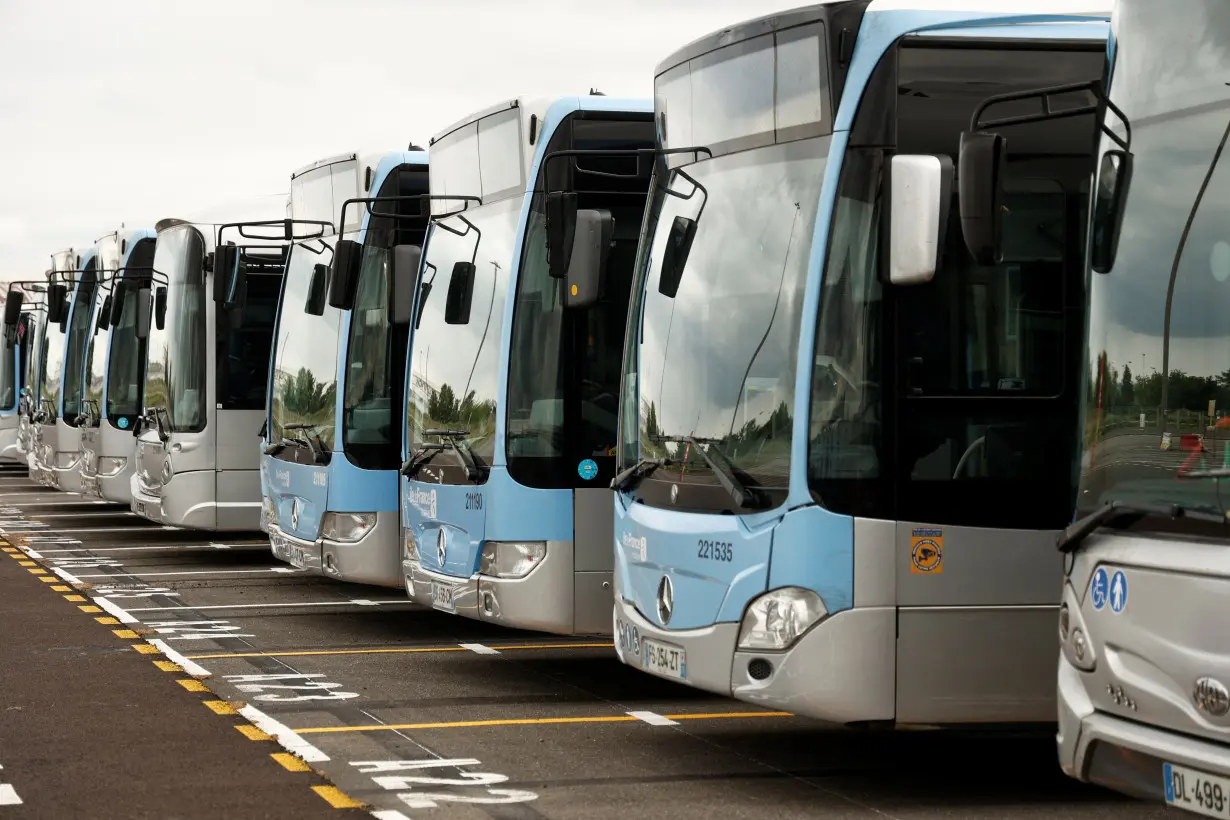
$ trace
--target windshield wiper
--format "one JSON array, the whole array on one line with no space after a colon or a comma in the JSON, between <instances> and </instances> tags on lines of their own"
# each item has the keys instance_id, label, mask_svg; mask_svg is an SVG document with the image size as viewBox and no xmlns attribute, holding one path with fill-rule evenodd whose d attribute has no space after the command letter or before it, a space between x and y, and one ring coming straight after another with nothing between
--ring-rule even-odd
<instances>
[{"instance_id":1,"label":"windshield wiper","mask_svg":"<svg viewBox=\"0 0 1230 820\"><path fill-rule=\"evenodd\" d=\"M625 491L631 488L642 479L646 477L657 469L673 462L669 459L642 459L635 464L618 473L611 481L610 487L617 491Z\"/></svg>"},{"instance_id":2,"label":"windshield wiper","mask_svg":"<svg viewBox=\"0 0 1230 820\"><path fill-rule=\"evenodd\" d=\"M428 429L423 431L423 435L444 438L446 445L437 445L442 449L446 446L456 453L460 462L465 470L467 479L472 481L477 479L479 475L479 469L468 446L461 446L457 443L471 433L467 430L453 429Z\"/></svg>"},{"instance_id":3,"label":"windshield wiper","mask_svg":"<svg viewBox=\"0 0 1230 820\"><path fill-rule=\"evenodd\" d=\"M759 492L749 487L735 475L733 466L724 454L715 446L711 447L712 453L706 451L702 444L716 445L720 443L719 439L699 438L689 435L684 436L660 436L657 440L661 442L678 443L686 443L696 450L738 507L759 508L762 504L762 498Z\"/></svg>"},{"instance_id":4,"label":"windshield wiper","mask_svg":"<svg viewBox=\"0 0 1230 820\"><path fill-rule=\"evenodd\" d=\"M1184 472L1179 472L1175 475L1177 479L1192 479L1221 478L1230 477L1230 468L1219 468L1200 470L1195 470Z\"/></svg>"},{"instance_id":5,"label":"windshield wiper","mask_svg":"<svg viewBox=\"0 0 1230 820\"><path fill-rule=\"evenodd\" d=\"M435 454L446 449L446 444L429 443L418 447L402 465L400 469L401 474L412 479L418 472L420 468L433 458Z\"/></svg>"},{"instance_id":6,"label":"windshield wiper","mask_svg":"<svg viewBox=\"0 0 1230 820\"><path fill-rule=\"evenodd\" d=\"M1147 516L1156 516L1173 519L1186 518L1224 524L1227 520L1222 515L1177 504L1137 504L1111 501L1068 526L1056 537L1056 548L1062 552L1074 552L1086 537L1100 527L1114 525L1126 527Z\"/></svg>"},{"instance_id":7,"label":"windshield wiper","mask_svg":"<svg viewBox=\"0 0 1230 820\"><path fill-rule=\"evenodd\" d=\"M298 439L283 438L283 444L289 444L293 443L305 445L312 452L314 463L322 464L327 463L324 447L320 442L318 434L307 432L317 430L320 425L311 423L294 423L282 425L282 429L303 432L302 438Z\"/></svg>"}]
</instances>

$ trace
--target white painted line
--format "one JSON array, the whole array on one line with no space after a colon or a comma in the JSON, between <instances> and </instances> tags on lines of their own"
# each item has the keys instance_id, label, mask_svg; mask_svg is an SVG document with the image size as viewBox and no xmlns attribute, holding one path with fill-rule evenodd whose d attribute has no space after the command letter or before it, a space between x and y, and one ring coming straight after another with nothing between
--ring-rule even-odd
<instances>
[{"instance_id":1,"label":"white painted line","mask_svg":"<svg viewBox=\"0 0 1230 820\"><path fill-rule=\"evenodd\" d=\"M75 584L81 583L78 577L73 575L59 567L53 567L52 572L70 583Z\"/></svg>"},{"instance_id":2,"label":"white painted line","mask_svg":"<svg viewBox=\"0 0 1230 820\"><path fill-rule=\"evenodd\" d=\"M163 640L155 638L149 640L149 643L157 648L172 661L182 667L185 672L195 677L211 677L212 673L174 649Z\"/></svg>"},{"instance_id":3,"label":"white painted line","mask_svg":"<svg viewBox=\"0 0 1230 820\"><path fill-rule=\"evenodd\" d=\"M128 624L137 623L138 619L132 616L105 597L93 597L92 599L102 608L122 623Z\"/></svg>"},{"instance_id":4,"label":"white painted line","mask_svg":"<svg viewBox=\"0 0 1230 820\"><path fill-rule=\"evenodd\" d=\"M243 547L247 546L268 548L268 542L264 544L251 544L221 545L177 544L127 547L113 547L97 548L92 546L73 549L43 550L47 553L87 551L91 553L108 552L148 551L157 550L167 551L176 550L207 550L230 549L234 547ZM83 542L77 541L70 541L79 544Z\"/></svg>"},{"instance_id":5,"label":"white painted line","mask_svg":"<svg viewBox=\"0 0 1230 820\"><path fill-rule=\"evenodd\" d=\"M285 603L267 603L223 605L161 607L135 608L128 611L133 612L154 612L176 610L194 610L243 609L266 608L282 608L359 605L364 606L374 606L386 604L414 604L407 598L376 601L342 600L319 602Z\"/></svg>"},{"instance_id":6,"label":"white painted line","mask_svg":"<svg viewBox=\"0 0 1230 820\"><path fill-rule=\"evenodd\" d=\"M0 806L13 805L20 805L24 802L17 794L13 786L0 783Z\"/></svg>"},{"instance_id":7,"label":"white painted line","mask_svg":"<svg viewBox=\"0 0 1230 820\"><path fill-rule=\"evenodd\" d=\"M240 714L250 720L255 726L273 737L285 748L298 756L306 762L326 762L331 759L322 751L307 741L286 726L252 706L248 705L239 710Z\"/></svg>"},{"instance_id":8,"label":"white painted line","mask_svg":"<svg viewBox=\"0 0 1230 820\"><path fill-rule=\"evenodd\" d=\"M244 574L265 573L270 572L284 574L300 573L305 571L296 568L282 567L273 567L266 569L238 570L217 570L139 573L89 574L78 576L82 578L95 578L104 577L108 578L129 577L157 577L180 576L215 575Z\"/></svg>"},{"instance_id":9,"label":"white painted line","mask_svg":"<svg viewBox=\"0 0 1230 820\"><path fill-rule=\"evenodd\" d=\"M20 548L27 556L36 559L40 559L44 556L34 550L27 547L28 548Z\"/></svg>"},{"instance_id":10,"label":"white painted line","mask_svg":"<svg viewBox=\"0 0 1230 820\"><path fill-rule=\"evenodd\" d=\"M395 810L378 810L371 812L371 815L378 820L410 820L407 816L400 812Z\"/></svg>"},{"instance_id":11,"label":"white painted line","mask_svg":"<svg viewBox=\"0 0 1230 820\"><path fill-rule=\"evenodd\" d=\"M669 719L659 714L649 711L629 711L626 714L654 726L663 726L678 725L677 721Z\"/></svg>"},{"instance_id":12,"label":"white painted line","mask_svg":"<svg viewBox=\"0 0 1230 820\"><path fill-rule=\"evenodd\" d=\"M32 519L36 522L49 518L95 518L106 515L117 516L134 516L130 511L118 510L113 511L74 512L70 513L55 513L39 514L39 519Z\"/></svg>"},{"instance_id":13,"label":"white painted line","mask_svg":"<svg viewBox=\"0 0 1230 820\"><path fill-rule=\"evenodd\" d=\"M123 506L114 502L97 500L73 499L65 499L65 500L22 503L21 508L44 506L69 506L102 505ZM14 507L4 507L0 509L0 513L17 515L21 515L21 509ZM1 498L5 494L0 494Z\"/></svg>"},{"instance_id":14,"label":"white painted line","mask_svg":"<svg viewBox=\"0 0 1230 820\"><path fill-rule=\"evenodd\" d=\"M461 643L459 646L470 651L483 655L496 655L501 654L496 650L479 643Z\"/></svg>"}]
</instances>

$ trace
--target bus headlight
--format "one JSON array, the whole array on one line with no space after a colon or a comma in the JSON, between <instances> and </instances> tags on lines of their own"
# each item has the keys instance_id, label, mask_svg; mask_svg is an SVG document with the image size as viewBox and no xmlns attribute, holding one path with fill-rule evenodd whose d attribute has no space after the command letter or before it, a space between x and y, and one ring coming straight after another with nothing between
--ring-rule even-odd
<instances>
[{"instance_id":1,"label":"bus headlight","mask_svg":"<svg viewBox=\"0 0 1230 820\"><path fill-rule=\"evenodd\" d=\"M503 542L487 541L484 546L480 557L479 574L502 578L521 578L527 575L546 558L546 542Z\"/></svg>"},{"instance_id":2,"label":"bus headlight","mask_svg":"<svg viewBox=\"0 0 1230 820\"><path fill-rule=\"evenodd\" d=\"M170 482L174 475L174 471L171 460L169 457L164 460L161 472L161 483L165 484Z\"/></svg>"},{"instance_id":3,"label":"bus headlight","mask_svg":"<svg viewBox=\"0 0 1230 820\"><path fill-rule=\"evenodd\" d=\"M127 457L110 457L105 456L97 458L97 471L100 476L105 477L111 477L117 475L126 465L127 461Z\"/></svg>"},{"instance_id":4,"label":"bus headlight","mask_svg":"<svg viewBox=\"0 0 1230 820\"><path fill-rule=\"evenodd\" d=\"M748 607L742 620L738 644L739 649L756 650L785 650L795 643L807 630L828 614L822 599L813 591L796 587L787 587L768 592L753 601Z\"/></svg>"},{"instance_id":5,"label":"bus headlight","mask_svg":"<svg viewBox=\"0 0 1230 820\"><path fill-rule=\"evenodd\" d=\"M326 539L340 542L351 543L358 542L373 528L376 522L376 512L326 512L322 519L321 528L321 536Z\"/></svg>"},{"instance_id":6,"label":"bus headlight","mask_svg":"<svg viewBox=\"0 0 1230 820\"><path fill-rule=\"evenodd\" d=\"M1061 649L1068 662L1079 670L1089 672L1096 668L1097 660L1095 651L1077 601L1076 594L1070 584L1066 584L1060 611L1060 627Z\"/></svg>"}]
</instances>

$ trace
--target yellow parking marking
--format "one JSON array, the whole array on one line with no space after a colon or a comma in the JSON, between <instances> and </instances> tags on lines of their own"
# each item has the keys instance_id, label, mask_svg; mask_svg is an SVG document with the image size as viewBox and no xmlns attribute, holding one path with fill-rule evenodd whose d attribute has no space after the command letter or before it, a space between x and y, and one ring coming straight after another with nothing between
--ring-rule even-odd
<instances>
[{"instance_id":1,"label":"yellow parking marking","mask_svg":"<svg viewBox=\"0 0 1230 820\"><path fill-rule=\"evenodd\" d=\"M109 616L107 617L96 617L95 620L99 623L105 625L118 625L119 623L118 619Z\"/></svg>"},{"instance_id":2,"label":"yellow parking marking","mask_svg":"<svg viewBox=\"0 0 1230 820\"><path fill-rule=\"evenodd\" d=\"M79 605L79 610L83 612L88 614L92 614L102 612L102 608L92 605Z\"/></svg>"},{"instance_id":3,"label":"yellow parking marking","mask_svg":"<svg viewBox=\"0 0 1230 820\"><path fill-rule=\"evenodd\" d=\"M356 801L351 798L335 786L312 786L312 790L333 807L336 808L362 808L364 804Z\"/></svg>"},{"instance_id":4,"label":"yellow parking marking","mask_svg":"<svg viewBox=\"0 0 1230 820\"><path fill-rule=\"evenodd\" d=\"M55 576L48 575L44 575L39 578L39 580L45 583L55 584L59 584L59 579ZM32 573L36 571L31 570Z\"/></svg>"},{"instance_id":5,"label":"yellow parking marking","mask_svg":"<svg viewBox=\"0 0 1230 820\"><path fill-rule=\"evenodd\" d=\"M5 553L13 554L20 552L15 548L10 546L6 546L2 548Z\"/></svg>"},{"instance_id":6,"label":"yellow parking marking","mask_svg":"<svg viewBox=\"0 0 1230 820\"><path fill-rule=\"evenodd\" d=\"M259 741L265 741L272 740L272 737L255 726L244 724L235 727L238 731L250 740Z\"/></svg>"},{"instance_id":7,"label":"yellow parking marking","mask_svg":"<svg viewBox=\"0 0 1230 820\"><path fill-rule=\"evenodd\" d=\"M57 592L64 593L73 592L72 587L66 585L58 584L51 587L52 590Z\"/></svg>"},{"instance_id":8,"label":"yellow parking marking","mask_svg":"<svg viewBox=\"0 0 1230 820\"><path fill-rule=\"evenodd\" d=\"M237 710L225 701L217 700L211 701L204 701L203 704L217 715L232 715L237 714Z\"/></svg>"},{"instance_id":9,"label":"yellow parking marking","mask_svg":"<svg viewBox=\"0 0 1230 820\"><path fill-rule=\"evenodd\" d=\"M498 719L487 720L400 724L297 728L292 730L299 734L357 732L392 730L410 730L533 725L612 723L641 722L641 718L625 715L609 715L552 718ZM700 713L664 715L668 720L703 720L792 717L792 712L761 712Z\"/></svg>"},{"instance_id":10,"label":"yellow parking marking","mask_svg":"<svg viewBox=\"0 0 1230 820\"><path fill-rule=\"evenodd\" d=\"M133 644L131 648L142 654L159 654L159 650L155 647L149 644Z\"/></svg>"},{"instance_id":11,"label":"yellow parking marking","mask_svg":"<svg viewBox=\"0 0 1230 820\"><path fill-rule=\"evenodd\" d=\"M288 753L274 753L270 756L286 769L293 772L305 772L312 770L303 760L296 756Z\"/></svg>"},{"instance_id":12,"label":"yellow parking marking","mask_svg":"<svg viewBox=\"0 0 1230 820\"><path fill-rule=\"evenodd\" d=\"M189 692L208 692L210 691L206 685L195 679L181 679L176 682Z\"/></svg>"},{"instance_id":13,"label":"yellow parking marking","mask_svg":"<svg viewBox=\"0 0 1230 820\"><path fill-rule=\"evenodd\" d=\"M166 672L183 672L182 667L181 667L173 662L165 660L156 660L152 663L159 669Z\"/></svg>"},{"instance_id":14,"label":"yellow parking marking","mask_svg":"<svg viewBox=\"0 0 1230 820\"><path fill-rule=\"evenodd\" d=\"M67 601L74 602L83 602L89 599L85 598L87 597L77 594L67 594L63 596Z\"/></svg>"},{"instance_id":15,"label":"yellow parking marking","mask_svg":"<svg viewBox=\"0 0 1230 820\"><path fill-rule=\"evenodd\" d=\"M28 572L34 575L47 575L47 570L40 568L35 569L29 569Z\"/></svg>"},{"instance_id":16,"label":"yellow parking marking","mask_svg":"<svg viewBox=\"0 0 1230 820\"><path fill-rule=\"evenodd\" d=\"M185 656L192 660L206 659L271 657L385 654L438 653L445 652L470 652L467 648L455 645L446 646L414 648L389 648L342 650L325 650L237 653L199 654ZM612 642L598 643L531 644L504 646L492 645L491 648L499 651L588 648L609 648L614 646Z\"/></svg>"},{"instance_id":17,"label":"yellow parking marking","mask_svg":"<svg viewBox=\"0 0 1230 820\"><path fill-rule=\"evenodd\" d=\"M138 633L129 629L118 629L112 631L118 638L127 639L135 639L140 637Z\"/></svg>"},{"instance_id":18,"label":"yellow parking marking","mask_svg":"<svg viewBox=\"0 0 1230 820\"><path fill-rule=\"evenodd\" d=\"M26 567L33 567L37 566L37 562L26 560L19 560L18 562L19 566Z\"/></svg>"}]
</instances>

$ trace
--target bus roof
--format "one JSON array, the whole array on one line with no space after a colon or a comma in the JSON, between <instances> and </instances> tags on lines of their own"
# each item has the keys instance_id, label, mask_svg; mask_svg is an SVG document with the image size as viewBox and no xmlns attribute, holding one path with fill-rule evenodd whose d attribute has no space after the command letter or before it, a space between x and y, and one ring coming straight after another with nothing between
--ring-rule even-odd
<instances>
[{"instance_id":1,"label":"bus roof","mask_svg":"<svg viewBox=\"0 0 1230 820\"><path fill-rule=\"evenodd\" d=\"M155 226L155 230L160 233L165 230L182 225L190 225L198 227L211 227L224 224L249 221L267 221L285 219L288 215L288 193L265 195L216 205L195 215L191 218L166 218L158 221ZM207 245L211 249L215 241L213 230L205 231L207 235ZM252 240L251 244L261 244L261 241ZM274 245L282 240L270 240Z\"/></svg>"}]
</instances>

